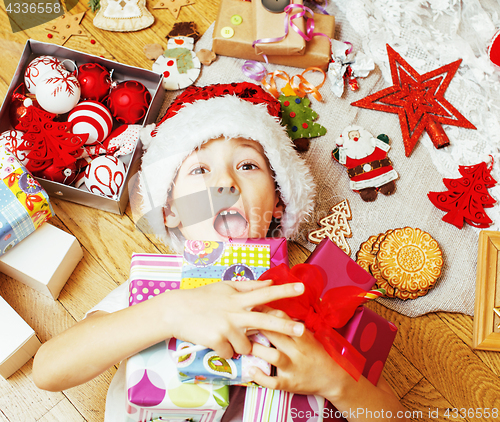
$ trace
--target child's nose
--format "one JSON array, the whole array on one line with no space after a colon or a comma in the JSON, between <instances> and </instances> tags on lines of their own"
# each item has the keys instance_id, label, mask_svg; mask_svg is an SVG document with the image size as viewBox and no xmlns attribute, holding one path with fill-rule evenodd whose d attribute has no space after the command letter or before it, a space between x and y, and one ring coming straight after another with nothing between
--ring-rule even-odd
<instances>
[{"instance_id":1,"label":"child's nose","mask_svg":"<svg viewBox=\"0 0 500 422\"><path fill-rule=\"evenodd\" d=\"M240 194L239 190L235 186L225 187L220 187L210 188L210 193L214 210L218 211L218 210L230 208L235 205L238 201Z\"/></svg>"}]
</instances>

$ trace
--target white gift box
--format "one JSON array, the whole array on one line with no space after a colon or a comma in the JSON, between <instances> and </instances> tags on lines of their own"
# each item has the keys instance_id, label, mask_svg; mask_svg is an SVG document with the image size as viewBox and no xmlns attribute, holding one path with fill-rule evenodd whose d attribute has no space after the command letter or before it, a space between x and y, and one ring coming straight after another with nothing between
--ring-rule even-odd
<instances>
[{"instance_id":1,"label":"white gift box","mask_svg":"<svg viewBox=\"0 0 500 422\"><path fill-rule=\"evenodd\" d=\"M13 248L0 257L0 272L5 274L56 300L64 285L83 256L83 252L77 239L64 231L47 223L45 223Z\"/></svg>"},{"instance_id":2,"label":"white gift box","mask_svg":"<svg viewBox=\"0 0 500 422\"><path fill-rule=\"evenodd\" d=\"M24 365L36 352L41 344L36 336L34 331L10 306L1 296L0 298L0 376L6 379Z\"/></svg>"}]
</instances>

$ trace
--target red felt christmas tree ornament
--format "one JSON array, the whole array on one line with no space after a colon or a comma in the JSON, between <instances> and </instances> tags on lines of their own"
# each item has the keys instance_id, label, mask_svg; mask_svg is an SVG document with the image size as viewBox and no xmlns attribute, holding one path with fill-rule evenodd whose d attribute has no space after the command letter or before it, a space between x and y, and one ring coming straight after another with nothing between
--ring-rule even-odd
<instances>
[{"instance_id":1,"label":"red felt christmas tree ornament","mask_svg":"<svg viewBox=\"0 0 500 422\"><path fill-rule=\"evenodd\" d=\"M435 206L441 210L448 212L441 220L456 226L459 230L463 227L464 221L475 227L481 228L485 228L491 225L492 221L486 213L484 208L492 207L497 201L488 193L487 189L492 187L497 183L490 173L493 166L493 161L489 167L484 161L477 164L469 166L459 166L459 171L463 178L451 179L444 178L443 181L448 190L447 192L429 192L428 197Z\"/></svg>"},{"instance_id":2,"label":"red felt christmas tree ornament","mask_svg":"<svg viewBox=\"0 0 500 422\"><path fill-rule=\"evenodd\" d=\"M399 114L400 123L405 147L405 156L410 155L424 130L428 133L435 147L440 148L449 145L449 140L441 125L446 124L473 129L477 129L444 98L444 94L460 65L461 59L421 75L416 71L393 49L387 44L387 48L393 83L393 86L389 87L353 103L353 106Z\"/></svg>"}]
</instances>

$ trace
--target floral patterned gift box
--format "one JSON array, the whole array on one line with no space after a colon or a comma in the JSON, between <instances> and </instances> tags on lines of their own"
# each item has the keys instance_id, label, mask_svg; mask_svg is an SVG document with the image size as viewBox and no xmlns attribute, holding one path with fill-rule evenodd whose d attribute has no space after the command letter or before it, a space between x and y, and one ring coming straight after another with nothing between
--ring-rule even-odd
<instances>
[{"instance_id":1,"label":"floral patterned gift box","mask_svg":"<svg viewBox=\"0 0 500 422\"><path fill-rule=\"evenodd\" d=\"M0 146L0 255L5 253L33 232L54 215L48 196L42 187L10 151L4 146Z\"/></svg>"}]
</instances>

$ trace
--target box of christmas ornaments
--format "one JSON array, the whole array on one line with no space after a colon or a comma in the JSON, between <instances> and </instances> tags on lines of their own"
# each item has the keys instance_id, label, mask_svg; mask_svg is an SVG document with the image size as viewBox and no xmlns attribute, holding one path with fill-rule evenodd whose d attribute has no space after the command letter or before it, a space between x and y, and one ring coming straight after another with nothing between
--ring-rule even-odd
<instances>
[{"instance_id":1,"label":"box of christmas ornaments","mask_svg":"<svg viewBox=\"0 0 500 422\"><path fill-rule=\"evenodd\" d=\"M0 144L8 147L37 179L51 196L110 212L121 214L125 211L129 197L128 182L138 167L142 150L139 139L139 131L141 127L155 121L163 101L164 91L161 82L162 76L151 71L126 65L59 46L32 40L28 40L5 99L0 110Z\"/></svg>"}]
</instances>

